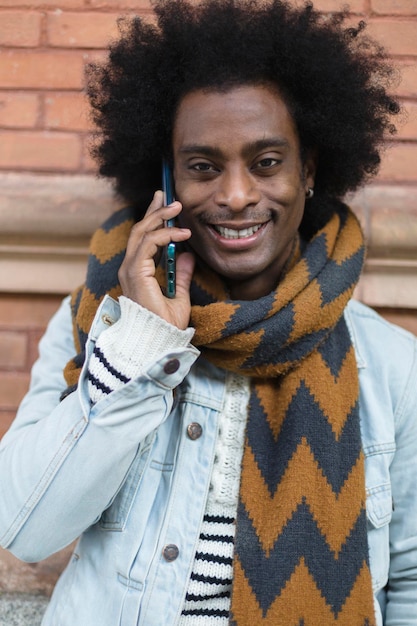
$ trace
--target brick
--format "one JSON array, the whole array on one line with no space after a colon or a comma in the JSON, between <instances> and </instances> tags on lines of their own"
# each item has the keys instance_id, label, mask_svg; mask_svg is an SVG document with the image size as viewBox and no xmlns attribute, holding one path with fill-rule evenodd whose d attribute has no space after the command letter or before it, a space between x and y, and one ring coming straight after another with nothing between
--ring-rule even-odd
<instances>
[{"instance_id":1,"label":"brick","mask_svg":"<svg viewBox=\"0 0 417 626\"><path fill-rule=\"evenodd\" d=\"M60 574L66 565L74 547L72 543L70 546L46 559L37 563L26 563L19 560L10 553L3 549L0 549L0 591L8 593L25 593L41 594L46 596L50 596ZM30 621L31 624L35 623Z\"/></svg>"},{"instance_id":2,"label":"brick","mask_svg":"<svg viewBox=\"0 0 417 626\"><path fill-rule=\"evenodd\" d=\"M390 322L397 325L402 327L411 332L415 335L417 335L417 310L409 309L377 308L377 311L386 319Z\"/></svg>"},{"instance_id":3,"label":"brick","mask_svg":"<svg viewBox=\"0 0 417 626\"><path fill-rule=\"evenodd\" d=\"M0 168L14 169L47 170L54 171L58 170L75 171L80 166L81 146L79 137L73 134L43 131L36 131L32 132L26 131L3 131L0 136Z\"/></svg>"},{"instance_id":4,"label":"brick","mask_svg":"<svg viewBox=\"0 0 417 626\"><path fill-rule=\"evenodd\" d=\"M86 131L92 128L92 124L89 120L89 105L85 94L81 92L75 93L49 93L45 99L45 127L52 129L63 130L73 130Z\"/></svg>"},{"instance_id":5,"label":"brick","mask_svg":"<svg viewBox=\"0 0 417 626\"><path fill-rule=\"evenodd\" d=\"M415 0L371 0L371 7L374 12L379 14L404 15L417 15L417 5Z\"/></svg>"},{"instance_id":6,"label":"brick","mask_svg":"<svg viewBox=\"0 0 417 626\"><path fill-rule=\"evenodd\" d=\"M45 328L49 320L59 307L61 301L61 297L36 295L27 296L23 295L12 295L0 294L0 326L4 327L6 326L10 329L41 329Z\"/></svg>"},{"instance_id":7,"label":"brick","mask_svg":"<svg viewBox=\"0 0 417 626\"><path fill-rule=\"evenodd\" d=\"M0 0L0 7L27 8L29 5L31 9L39 8L43 9L44 8L50 7L54 9L61 8L66 8L75 9L84 7L85 3L85 0L29 0L26 1L22 0Z\"/></svg>"},{"instance_id":8,"label":"brick","mask_svg":"<svg viewBox=\"0 0 417 626\"><path fill-rule=\"evenodd\" d=\"M29 386L29 374L23 373L0 372L0 405L2 409L11 410L16 410L27 391Z\"/></svg>"},{"instance_id":9,"label":"brick","mask_svg":"<svg viewBox=\"0 0 417 626\"><path fill-rule=\"evenodd\" d=\"M412 261L408 261L393 263L391 259L368 259L365 264L365 270L359 282L358 288L355 292L356 297L373 307L384 307L417 309L417 296L415 266Z\"/></svg>"},{"instance_id":10,"label":"brick","mask_svg":"<svg viewBox=\"0 0 417 626\"><path fill-rule=\"evenodd\" d=\"M151 11L151 4L150 0L90 0L89 6L93 8L99 8L126 9L133 9L136 13L140 13L142 11Z\"/></svg>"},{"instance_id":11,"label":"brick","mask_svg":"<svg viewBox=\"0 0 417 626\"><path fill-rule=\"evenodd\" d=\"M0 368L12 370L15 369L23 369L26 365L27 358L28 340L26 333L6 330L0 330Z\"/></svg>"},{"instance_id":12,"label":"brick","mask_svg":"<svg viewBox=\"0 0 417 626\"><path fill-rule=\"evenodd\" d=\"M39 113L39 96L36 94L8 91L0 92L0 126L12 128L31 128L35 126L37 122Z\"/></svg>"},{"instance_id":13,"label":"brick","mask_svg":"<svg viewBox=\"0 0 417 626\"><path fill-rule=\"evenodd\" d=\"M1 202L0 221L0 244L2 237L11 238L34 242L40 238L43 241L57 241L66 242L73 246L75 238L81 253L85 250L92 233L112 212L122 205L122 200L114 198L114 191L111 182L93 175L54 174L14 173L2 172L0 176Z\"/></svg>"},{"instance_id":14,"label":"brick","mask_svg":"<svg viewBox=\"0 0 417 626\"><path fill-rule=\"evenodd\" d=\"M366 4L365 0L352 0L347 3L343 0L315 0L313 4L316 9L323 12L333 12L342 10L348 5L350 13L364 13L366 8Z\"/></svg>"},{"instance_id":15,"label":"brick","mask_svg":"<svg viewBox=\"0 0 417 626\"><path fill-rule=\"evenodd\" d=\"M54 12L48 15L47 22L47 30L48 42L51 46L79 48L106 48L110 40L116 38L118 34L117 23L118 13L79 12L81 13Z\"/></svg>"},{"instance_id":16,"label":"brick","mask_svg":"<svg viewBox=\"0 0 417 626\"><path fill-rule=\"evenodd\" d=\"M28 333L29 337L29 347L28 351L27 364L28 370L30 370L32 366L37 359L39 355L39 342L44 333L45 329L41 329L32 331Z\"/></svg>"},{"instance_id":17,"label":"brick","mask_svg":"<svg viewBox=\"0 0 417 626\"><path fill-rule=\"evenodd\" d=\"M397 125L397 137L402 139L413 140L417 140L417 102L407 101L402 103L404 113L403 117Z\"/></svg>"},{"instance_id":18,"label":"brick","mask_svg":"<svg viewBox=\"0 0 417 626\"><path fill-rule=\"evenodd\" d=\"M66 548L46 559L37 563L24 563L4 551L0 552L0 558L3 565L7 563L7 575L1 575L2 585L6 584L8 591L24 593L35 593L50 596L58 578L68 562L75 544L72 544Z\"/></svg>"},{"instance_id":19,"label":"brick","mask_svg":"<svg viewBox=\"0 0 417 626\"><path fill-rule=\"evenodd\" d=\"M65 51L53 52L35 51L27 52L14 50L1 53L0 60L0 86L4 88L59 89L67 89L76 90L81 89L84 83L84 65L90 59L88 54L77 51Z\"/></svg>"},{"instance_id":20,"label":"brick","mask_svg":"<svg viewBox=\"0 0 417 626\"><path fill-rule=\"evenodd\" d=\"M91 137L89 136L84 138L83 142L82 157L82 170L87 173L92 173L97 172L98 166L96 162L91 155L90 149L91 145Z\"/></svg>"},{"instance_id":21,"label":"brick","mask_svg":"<svg viewBox=\"0 0 417 626\"><path fill-rule=\"evenodd\" d=\"M32 11L6 11L0 11L0 45L6 46L29 47L36 47L40 42L42 14Z\"/></svg>"},{"instance_id":22,"label":"brick","mask_svg":"<svg viewBox=\"0 0 417 626\"><path fill-rule=\"evenodd\" d=\"M389 54L398 55L417 55L417 21L409 20L391 19L381 20L377 20L369 21L369 27L368 31L370 35L383 45L387 50Z\"/></svg>"},{"instance_id":23,"label":"brick","mask_svg":"<svg viewBox=\"0 0 417 626\"><path fill-rule=\"evenodd\" d=\"M417 144L398 143L391 146L383 156L382 166L378 178L380 181L407 182L416 182Z\"/></svg>"},{"instance_id":24,"label":"brick","mask_svg":"<svg viewBox=\"0 0 417 626\"><path fill-rule=\"evenodd\" d=\"M399 95L407 97L417 97L417 62L415 61L413 62L404 62L396 64L401 75L401 79L396 91Z\"/></svg>"},{"instance_id":25,"label":"brick","mask_svg":"<svg viewBox=\"0 0 417 626\"><path fill-rule=\"evenodd\" d=\"M417 190L416 186L410 186L410 190L404 189L402 193L398 192L398 202L393 206L382 197L378 206L371 206L369 211L368 220L369 233L368 234L369 258L415 259L415 247L417 239Z\"/></svg>"}]
</instances>

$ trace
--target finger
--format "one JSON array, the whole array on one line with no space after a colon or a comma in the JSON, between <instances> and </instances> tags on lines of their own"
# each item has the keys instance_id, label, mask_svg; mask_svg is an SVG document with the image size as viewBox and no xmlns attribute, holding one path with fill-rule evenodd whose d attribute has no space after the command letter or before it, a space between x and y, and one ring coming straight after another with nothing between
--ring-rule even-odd
<instances>
[{"instance_id":1,"label":"finger","mask_svg":"<svg viewBox=\"0 0 417 626\"><path fill-rule=\"evenodd\" d=\"M140 262L141 260L154 258L161 250L171 242L178 243L188 240L191 236L191 229L174 227L165 227L160 229L144 233L141 240L141 245L137 246L132 256L135 258L136 262Z\"/></svg>"},{"instance_id":2,"label":"finger","mask_svg":"<svg viewBox=\"0 0 417 626\"><path fill-rule=\"evenodd\" d=\"M191 252L184 252L179 254L177 260L177 268L176 272L177 278L177 292L178 296L185 294L189 299L190 286L195 266L195 255Z\"/></svg>"},{"instance_id":3,"label":"finger","mask_svg":"<svg viewBox=\"0 0 417 626\"><path fill-rule=\"evenodd\" d=\"M175 217L181 210L181 204L176 202L175 206L161 207L154 205L152 212L142 219L143 220L134 225L128 239L125 258L127 261L136 257L139 251L142 259L144 255L147 257L154 257L158 252L158 247L162 247L172 240L179 241L183 241L186 237L180 233L181 229L171 228L168 230L164 224L167 220Z\"/></svg>"},{"instance_id":4,"label":"finger","mask_svg":"<svg viewBox=\"0 0 417 626\"><path fill-rule=\"evenodd\" d=\"M180 210L181 203L175 200L168 205L164 205L164 194L161 190L157 190L154 194L152 201L149 206L145 214L143 220L156 212L160 209L164 208L178 207L178 214Z\"/></svg>"},{"instance_id":5,"label":"finger","mask_svg":"<svg viewBox=\"0 0 417 626\"><path fill-rule=\"evenodd\" d=\"M130 238L136 245L146 233L164 228L167 221L171 219L175 219L181 211L182 207L181 203L177 202L177 201L167 207L163 206L158 206L158 202L151 208L151 204L143 219L135 224L132 229Z\"/></svg>"},{"instance_id":6,"label":"finger","mask_svg":"<svg viewBox=\"0 0 417 626\"><path fill-rule=\"evenodd\" d=\"M189 239L192 232L188 229L181 229L172 227L146 233L141 240L140 245L131 247L119 269L119 279L125 294L138 286L145 280L154 278L155 276L158 257L164 247L172 241L178 243Z\"/></svg>"},{"instance_id":7,"label":"finger","mask_svg":"<svg viewBox=\"0 0 417 626\"><path fill-rule=\"evenodd\" d=\"M146 212L145 211L145 215L147 215L151 213L155 210L163 206L164 202L164 195L162 191L161 190L157 190L154 194L151 202Z\"/></svg>"}]
</instances>

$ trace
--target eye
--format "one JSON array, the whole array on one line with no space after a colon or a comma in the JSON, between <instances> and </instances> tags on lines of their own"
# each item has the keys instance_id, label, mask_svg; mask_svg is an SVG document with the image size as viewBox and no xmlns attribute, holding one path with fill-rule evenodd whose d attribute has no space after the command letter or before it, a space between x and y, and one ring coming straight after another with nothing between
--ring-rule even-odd
<instances>
[{"instance_id":1,"label":"eye","mask_svg":"<svg viewBox=\"0 0 417 626\"><path fill-rule=\"evenodd\" d=\"M277 165L282 162L279 159L270 157L265 157L260 160L254 165L254 169L268 169L273 167Z\"/></svg>"},{"instance_id":2,"label":"eye","mask_svg":"<svg viewBox=\"0 0 417 626\"><path fill-rule=\"evenodd\" d=\"M206 162L196 162L198 163L194 163L189 166L191 170L192 170L203 173L208 172L214 172L218 170L211 164Z\"/></svg>"}]
</instances>

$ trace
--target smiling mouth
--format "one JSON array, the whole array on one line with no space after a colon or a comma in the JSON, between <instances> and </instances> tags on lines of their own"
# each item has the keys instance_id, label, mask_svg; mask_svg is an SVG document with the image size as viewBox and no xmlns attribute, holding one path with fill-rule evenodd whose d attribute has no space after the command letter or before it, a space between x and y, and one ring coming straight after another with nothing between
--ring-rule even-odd
<instances>
[{"instance_id":1,"label":"smiling mouth","mask_svg":"<svg viewBox=\"0 0 417 626\"><path fill-rule=\"evenodd\" d=\"M247 238L251 236L257 232L264 224L259 224L243 229L238 230L224 227L217 225L212 225L213 229L224 238L229 239L240 239Z\"/></svg>"}]
</instances>

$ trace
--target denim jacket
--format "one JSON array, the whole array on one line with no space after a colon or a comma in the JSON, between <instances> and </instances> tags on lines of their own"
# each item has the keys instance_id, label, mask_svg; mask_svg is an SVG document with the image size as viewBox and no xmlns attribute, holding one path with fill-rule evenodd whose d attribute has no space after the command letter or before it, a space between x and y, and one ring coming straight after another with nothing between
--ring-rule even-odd
<instances>
[{"instance_id":1,"label":"denim jacket","mask_svg":"<svg viewBox=\"0 0 417 626\"><path fill-rule=\"evenodd\" d=\"M180 616L195 552L209 487L220 412L224 401L226 373L205 361L193 346L166 353L148 365L145 372L92 407L88 397L85 368L81 375L79 389L59 403L59 397L65 386L62 369L74 353L68 298L52 320L40 346L40 357L33 369L31 386L14 422L0 444L0 544L24 560L37 562L79 538L69 564L58 582L42 625L47 626L175 626ZM411 334L386 322L370 309L352 300L345 315L354 345L359 373L361 430L365 457L369 550L378 626L417 626L417 341ZM120 305L107 296L97 313L87 342L87 356L109 319L118 319ZM187 426L194 421L202 426L202 435L196 439L187 436ZM179 555L173 560L166 558L166 546L177 546ZM176 358L178 369L165 366Z\"/></svg>"}]
</instances>

